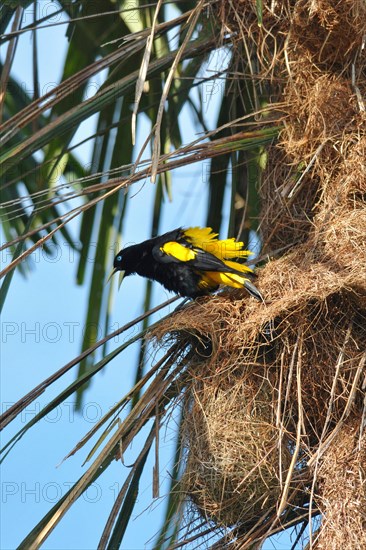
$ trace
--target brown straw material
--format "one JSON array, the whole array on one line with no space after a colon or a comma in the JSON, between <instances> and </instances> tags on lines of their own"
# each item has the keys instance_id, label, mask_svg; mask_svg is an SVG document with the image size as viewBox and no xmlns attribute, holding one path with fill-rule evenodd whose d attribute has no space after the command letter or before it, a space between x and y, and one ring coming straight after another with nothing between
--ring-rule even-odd
<instances>
[{"instance_id":1,"label":"brown straw material","mask_svg":"<svg viewBox=\"0 0 366 550\"><path fill-rule=\"evenodd\" d=\"M269 262L259 271L257 284L267 303L261 304L240 291L225 292L198 300L159 325L152 335L159 341L177 342L187 350L187 396L184 411L184 444L187 450L182 488L209 531L223 535L216 548L249 548L289 525L309 521L311 534L308 548L357 550L366 547L365 434L366 404L366 114L365 110L366 78L364 39L366 32L366 2L359 0L304 0L279 2L263 1L263 23L258 25L257 1L221 2L214 4L225 30L233 33L234 47L245 41L245 51L258 57L262 81L270 84L284 127L279 142L269 148L267 166L260 191L262 199L260 225L264 252L269 254ZM288 247L282 258L270 259L270 250ZM311 522L315 514L322 514L322 524Z\"/></svg>"}]
</instances>

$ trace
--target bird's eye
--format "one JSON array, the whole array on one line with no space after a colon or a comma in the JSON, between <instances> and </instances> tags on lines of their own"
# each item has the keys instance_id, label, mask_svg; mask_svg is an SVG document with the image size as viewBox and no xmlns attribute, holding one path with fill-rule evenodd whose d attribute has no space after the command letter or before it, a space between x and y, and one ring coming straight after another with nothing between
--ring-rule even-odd
<instances>
[{"instance_id":1,"label":"bird's eye","mask_svg":"<svg viewBox=\"0 0 366 550\"><path fill-rule=\"evenodd\" d=\"M122 256L120 255L119 254L116 258L116 259L119 263L122 259Z\"/></svg>"}]
</instances>

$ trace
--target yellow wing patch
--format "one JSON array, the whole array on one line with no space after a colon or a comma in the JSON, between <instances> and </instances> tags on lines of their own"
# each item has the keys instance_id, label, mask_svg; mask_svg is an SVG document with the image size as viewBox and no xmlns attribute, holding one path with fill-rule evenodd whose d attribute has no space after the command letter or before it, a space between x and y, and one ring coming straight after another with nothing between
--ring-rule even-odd
<instances>
[{"instance_id":1,"label":"yellow wing patch","mask_svg":"<svg viewBox=\"0 0 366 550\"><path fill-rule=\"evenodd\" d=\"M237 262L228 261L224 261L225 265L226 265L229 267L238 271L245 272L252 272L253 270L247 266L242 264L240 264Z\"/></svg>"},{"instance_id":2,"label":"yellow wing patch","mask_svg":"<svg viewBox=\"0 0 366 550\"><path fill-rule=\"evenodd\" d=\"M238 242L233 238L222 240L217 240L218 234L213 232L212 228L208 227L205 228L196 227L192 228L184 229L184 237L194 246L212 254L221 260L235 258L245 258L253 253L244 249L244 242Z\"/></svg>"},{"instance_id":3,"label":"yellow wing patch","mask_svg":"<svg viewBox=\"0 0 366 550\"><path fill-rule=\"evenodd\" d=\"M184 246L174 241L171 241L164 244L160 249L164 253L175 258L180 261L187 262L195 259L196 255L195 251Z\"/></svg>"},{"instance_id":4,"label":"yellow wing patch","mask_svg":"<svg viewBox=\"0 0 366 550\"><path fill-rule=\"evenodd\" d=\"M223 285L230 286L236 288L242 288L245 282L245 278L238 275L226 273L214 272L205 272L202 274L202 278L199 284L200 288L212 289L217 288L218 285Z\"/></svg>"},{"instance_id":5,"label":"yellow wing patch","mask_svg":"<svg viewBox=\"0 0 366 550\"><path fill-rule=\"evenodd\" d=\"M237 275L238 274L215 272L204 272L204 279L208 286L216 285L222 285L229 286L235 288L243 288L244 284L247 279L243 276Z\"/></svg>"},{"instance_id":6,"label":"yellow wing patch","mask_svg":"<svg viewBox=\"0 0 366 550\"><path fill-rule=\"evenodd\" d=\"M198 247L203 248L202 244L203 245L215 240L218 234L213 232L212 228L208 227L204 228L198 227L191 228L185 229L183 231L185 238L191 242L193 246L197 246Z\"/></svg>"},{"instance_id":7,"label":"yellow wing patch","mask_svg":"<svg viewBox=\"0 0 366 550\"><path fill-rule=\"evenodd\" d=\"M243 275L230 273L225 273L213 271L209 271L201 273L201 280L199 284L200 288L211 290L219 285L223 285L228 286L235 288L243 288L245 283L248 279L244 274L246 272L251 272L252 270L248 267L239 263L230 261L223 262L229 267L238 271L242 271Z\"/></svg>"},{"instance_id":8,"label":"yellow wing patch","mask_svg":"<svg viewBox=\"0 0 366 550\"><path fill-rule=\"evenodd\" d=\"M244 249L244 242L238 242L233 238L224 240L220 240L215 243L217 248L214 252L209 251L221 259L240 258L238 257L244 258L252 254L250 251Z\"/></svg>"}]
</instances>

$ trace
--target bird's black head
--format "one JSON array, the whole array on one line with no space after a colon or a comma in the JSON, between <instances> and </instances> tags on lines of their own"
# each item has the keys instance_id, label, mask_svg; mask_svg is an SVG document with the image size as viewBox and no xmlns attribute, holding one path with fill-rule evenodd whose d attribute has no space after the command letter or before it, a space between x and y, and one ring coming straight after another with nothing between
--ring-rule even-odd
<instances>
[{"instance_id":1,"label":"bird's black head","mask_svg":"<svg viewBox=\"0 0 366 550\"><path fill-rule=\"evenodd\" d=\"M152 239L136 245L129 246L118 252L114 259L113 269L109 278L115 273L119 272L119 285L124 277L135 273L152 279L153 275L152 266L154 262L151 254L154 243Z\"/></svg>"},{"instance_id":2,"label":"bird's black head","mask_svg":"<svg viewBox=\"0 0 366 550\"><path fill-rule=\"evenodd\" d=\"M115 256L114 263L114 267L115 271L123 271L125 276L131 275L136 272L141 261L145 257L145 252L141 245L132 245L122 250Z\"/></svg>"},{"instance_id":3,"label":"bird's black head","mask_svg":"<svg viewBox=\"0 0 366 550\"><path fill-rule=\"evenodd\" d=\"M115 256L114 260L114 264L113 265L114 269L119 271L121 270L125 270L124 265L124 259L123 252L122 250Z\"/></svg>"},{"instance_id":4,"label":"bird's black head","mask_svg":"<svg viewBox=\"0 0 366 550\"><path fill-rule=\"evenodd\" d=\"M128 275L134 272L133 267L133 262L131 262L131 259L128 248L124 249L126 250L122 250L115 256L113 265L115 271L123 271L125 275Z\"/></svg>"},{"instance_id":5,"label":"bird's black head","mask_svg":"<svg viewBox=\"0 0 366 550\"><path fill-rule=\"evenodd\" d=\"M133 247L129 247L123 250L122 250L115 256L113 265L113 269L108 278L108 282L115 273L119 272L119 278L118 287L120 287L124 277L129 275L135 272L134 262L129 251L129 249Z\"/></svg>"}]
</instances>

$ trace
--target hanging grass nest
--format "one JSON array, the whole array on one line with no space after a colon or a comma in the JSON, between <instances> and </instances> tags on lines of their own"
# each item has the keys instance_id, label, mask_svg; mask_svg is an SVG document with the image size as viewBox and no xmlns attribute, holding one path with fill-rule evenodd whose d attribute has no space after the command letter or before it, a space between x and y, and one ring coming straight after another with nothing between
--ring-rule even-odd
<instances>
[{"instance_id":1,"label":"hanging grass nest","mask_svg":"<svg viewBox=\"0 0 366 550\"><path fill-rule=\"evenodd\" d=\"M254 538L271 534L297 520L308 519L310 502L313 515L320 513L318 486L314 479L314 466L327 450L333 439L351 420L358 425L357 440L365 407L366 351L366 300L366 284L360 289L359 280L351 271L337 272L313 256L309 271L309 258L304 247L300 253L288 255L280 260L271 262L261 271L259 288L267 290L267 305L261 305L236 291L200 300L179 312L157 328L154 335L159 339L172 339L187 348L186 403L184 410L183 442L187 451L181 489L193 504L196 511L214 529L225 527L247 545ZM198 352L204 342L206 353Z\"/></svg>"},{"instance_id":2,"label":"hanging grass nest","mask_svg":"<svg viewBox=\"0 0 366 550\"><path fill-rule=\"evenodd\" d=\"M322 525L317 542L317 547L321 550L329 550L331 540L334 548L357 548L362 549L366 547L366 476L365 472L366 456L366 432L360 433L358 421L353 421L347 423L326 450L317 474L319 489L317 499L317 503L325 518Z\"/></svg>"},{"instance_id":3,"label":"hanging grass nest","mask_svg":"<svg viewBox=\"0 0 366 550\"><path fill-rule=\"evenodd\" d=\"M257 284L267 303L257 303L244 292L232 291L196 301L158 326L153 335L160 341L177 342L186 352L186 401L184 412L185 471L182 482L183 491L202 520L201 532L222 534L217 547L249 548L288 526L311 521L316 514L324 517L320 528L312 537L318 548L345 548L353 550L366 546L365 537L366 483L365 479L366 355L366 113L365 105L366 77L363 40L366 33L366 4L362 0L263 2L262 23L258 25L258 3L254 1L233 3L219 2L216 7L224 28L232 32L235 45L243 39L249 60L258 55L258 80L281 90L277 109L284 126L279 141L268 148L268 160L260 191L262 202L260 225L263 249L270 259L260 271Z\"/></svg>"},{"instance_id":4,"label":"hanging grass nest","mask_svg":"<svg viewBox=\"0 0 366 550\"><path fill-rule=\"evenodd\" d=\"M263 516L277 501L291 461L290 440L284 439L282 446L278 447L279 429L275 424L275 412L272 401L273 390L267 381L261 380L252 373L246 372L244 367L242 376L235 379L229 375L213 380L204 376L193 379L191 389L193 396L187 403L183 432L189 453L182 484L184 492L189 495L203 517L214 520L218 525L230 526L239 522L251 526Z\"/></svg>"}]
</instances>

